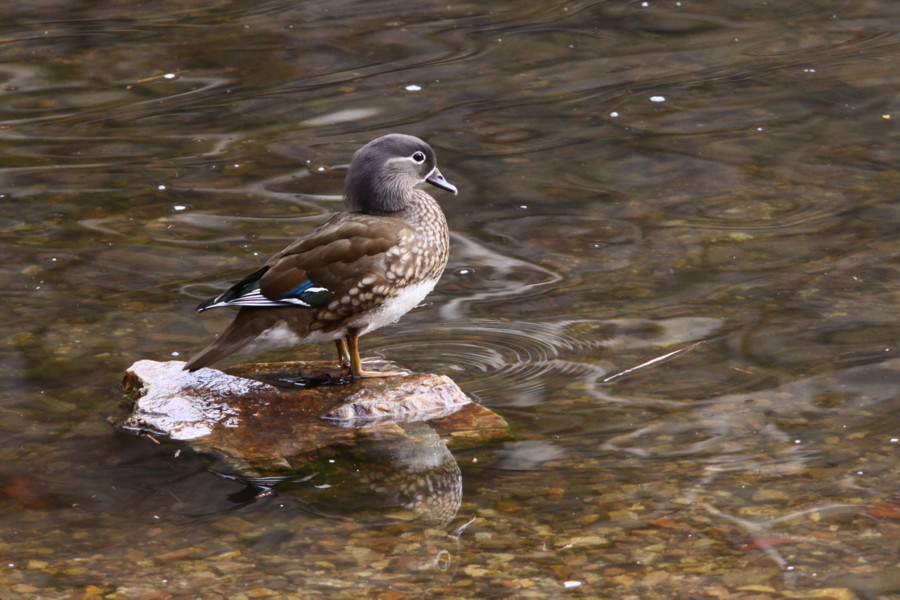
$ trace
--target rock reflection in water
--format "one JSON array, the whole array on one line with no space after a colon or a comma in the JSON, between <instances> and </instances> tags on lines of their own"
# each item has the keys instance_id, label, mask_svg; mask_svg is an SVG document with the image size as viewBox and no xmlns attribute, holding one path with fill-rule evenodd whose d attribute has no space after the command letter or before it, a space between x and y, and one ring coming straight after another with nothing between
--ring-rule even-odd
<instances>
[{"instance_id":1,"label":"rock reflection in water","mask_svg":"<svg viewBox=\"0 0 900 600\"><path fill-rule=\"evenodd\" d=\"M327 518L346 519L375 524L416 521L435 527L444 527L457 515L462 499L462 479L460 470L452 454L435 430L424 422L385 425L359 430L353 443L333 448L331 456L308 464L299 472L282 473L272 472L260 477L226 476L249 486L244 493L233 495L233 500L242 502L272 493L298 501L311 513Z\"/></svg>"}]
</instances>

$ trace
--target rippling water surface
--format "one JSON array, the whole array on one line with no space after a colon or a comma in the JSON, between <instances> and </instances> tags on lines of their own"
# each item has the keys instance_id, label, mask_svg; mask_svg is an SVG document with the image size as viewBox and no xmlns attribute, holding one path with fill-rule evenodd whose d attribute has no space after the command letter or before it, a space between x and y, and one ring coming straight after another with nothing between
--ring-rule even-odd
<instances>
[{"instance_id":1,"label":"rippling water surface","mask_svg":"<svg viewBox=\"0 0 900 600\"><path fill-rule=\"evenodd\" d=\"M623 598L786 597L850 589L860 598L900 597L898 292L897 123L900 118L900 5L890 0L495 2L223 1L11 0L0 15L0 300L4 313L0 351L0 598L557 598L569 596ZM120 374L135 360L181 358L198 350L229 318L227 314L194 315L192 307L340 207L341 181L356 147L391 130L420 135L437 149L443 173L462 190L459 196L440 195L453 231L451 261L428 306L364 339L363 350L417 370L449 374L471 397L507 418L515 434L508 442L453 453L464 482L456 517L441 527L357 517L363 499L301 483L255 502L235 499L241 485L210 473L208 458L114 430L108 420L121 412ZM332 346L302 348L303 357L331 357ZM395 456L392 474L416 469Z\"/></svg>"}]
</instances>

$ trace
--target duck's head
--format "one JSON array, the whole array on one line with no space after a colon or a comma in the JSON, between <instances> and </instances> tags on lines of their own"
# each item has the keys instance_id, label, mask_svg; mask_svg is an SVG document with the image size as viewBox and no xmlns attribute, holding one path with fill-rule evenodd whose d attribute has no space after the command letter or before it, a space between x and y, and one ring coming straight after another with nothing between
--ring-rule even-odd
<instances>
[{"instance_id":1,"label":"duck's head","mask_svg":"<svg viewBox=\"0 0 900 600\"><path fill-rule=\"evenodd\" d=\"M390 134L371 141L356 152L351 161L344 185L344 198L347 209L372 214L386 214L401 210L415 200L415 187L424 181L456 194L458 189L446 180L437 168L436 154L428 144L417 137L401 134Z\"/></svg>"}]
</instances>

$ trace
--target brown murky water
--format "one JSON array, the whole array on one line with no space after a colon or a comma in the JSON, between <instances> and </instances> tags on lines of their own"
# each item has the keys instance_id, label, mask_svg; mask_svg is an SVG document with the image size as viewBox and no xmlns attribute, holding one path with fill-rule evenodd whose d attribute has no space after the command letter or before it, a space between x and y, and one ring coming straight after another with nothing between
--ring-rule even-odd
<instances>
[{"instance_id":1,"label":"brown murky water","mask_svg":"<svg viewBox=\"0 0 900 600\"><path fill-rule=\"evenodd\" d=\"M0 598L661 598L900 597L898 220L897 123L900 118L900 5L892 0L506 2L186 1L9 0L0 16L0 305L7 316L0 325ZM348 156L362 143L391 130L420 135L437 148L443 173L462 189L458 197L440 196L454 232L451 262L428 308L366 338L363 349L411 368L444 373L513 425L515 441L454 453L463 477L462 504L447 527L374 519L364 499L299 484L253 503L239 497L242 485L211 474L209 458L113 430L107 419L120 413L120 375L135 359L183 357L201 348L230 317L192 313L197 300L226 285L336 208ZM612 376L701 340L695 349L617 377ZM331 357L331 346L304 348L307 358Z\"/></svg>"}]
</instances>

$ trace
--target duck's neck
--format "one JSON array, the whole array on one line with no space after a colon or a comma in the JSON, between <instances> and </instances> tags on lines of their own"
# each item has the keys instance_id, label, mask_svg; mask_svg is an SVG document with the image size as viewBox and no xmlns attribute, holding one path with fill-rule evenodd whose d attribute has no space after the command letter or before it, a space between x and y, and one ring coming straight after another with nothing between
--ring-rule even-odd
<instances>
[{"instance_id":1,"label":"duck's neck","mask_svg":"<svg viewBox=\"0 0 900 600\"><path fill-rule=\"evenodd\" d=\"M409 182L398 176L391 176L387 175L379 178L363 177L354 172L347 176L344 188L344 202L348 210L359 211L374 215L389 215L402 210L412 201L409 195Z\"/></svg>"},{"instance_id":2,"label":"duck's neck","mask_svg":"<svg viewBox=\"0 0 900 600\"><path fill-rule=\"evenodd\" d=\"M415 189L413 193L413 199L402 209L387 215L402 220L418 230L432 229L436 232L443 232L446 236L447 224L445 216L438 202L423 190Z\"/></svg>"}]
</instances>

